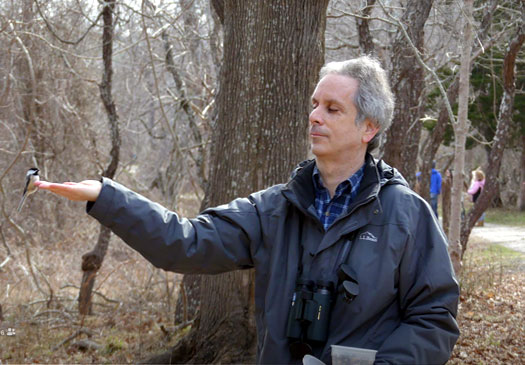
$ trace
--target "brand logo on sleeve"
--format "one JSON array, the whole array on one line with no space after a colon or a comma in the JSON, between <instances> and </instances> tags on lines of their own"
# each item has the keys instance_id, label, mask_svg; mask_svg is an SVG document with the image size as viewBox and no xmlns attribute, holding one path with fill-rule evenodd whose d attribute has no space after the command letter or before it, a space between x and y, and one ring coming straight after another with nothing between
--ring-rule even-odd
<instances>
[{"instance_id":1,"label":"brand logo on sleeve","mask_svg":"<svg viewBox=\"0 0 525 365\"><path fill-rule=\"evenodd\" d=\"M377 237L372 234L371 232L367 231L365 232L360 234L359 239L361 240L365 240L373 242L377 242L378 241Z\"/></svg>"}]
</instances>

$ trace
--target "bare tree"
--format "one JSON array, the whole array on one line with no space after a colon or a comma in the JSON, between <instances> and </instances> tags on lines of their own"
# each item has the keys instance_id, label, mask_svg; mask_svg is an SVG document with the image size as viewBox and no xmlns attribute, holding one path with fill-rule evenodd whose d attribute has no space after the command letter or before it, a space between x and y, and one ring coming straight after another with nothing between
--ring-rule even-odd
<instances>
[{"instance_id":1,"label":"bare tree","mask_svg":"<svg viewBox=\"0 0 525 365\"><path fill-rule=\"evenodd\" d=\"M451 218L449 239L450 243L449 250L451 258L456 274L459 274L461 270L461 251L460 247L461 213L461 206L464 175L463 177L464 165L465 143L469 127L468 116L470 61L472 45L472 25L473 0L466 0L463 7L464 19L464 27L461 59L459 87L458 94L459 98L458 121L453 124L455 138L454 169L452 185L451 208Z\"/></svg>"},{"instance_id":2,"label":"bare tree","mask_svg":"<svg viewBox=\"0 0 525 365\"><path fill-rule=\"evenodd\" d=\"M106 111L109 122L112 146L110 153L111 159L109 164L102 175L109 178L114 177L118 167L121 143L118 122L118 116L112 94L112 84L113 70L112 65L113 59L114 20L115 4L115 0L110 0L104 4L102 11L102 16L104 24L102 40L102 51L104 66L104 71L101 84L99 86L101 98ZM91 313L91 297L96 275L102 264L108 249L111 231L108 227L101 226L97 243L93 250L83 255L82 260L82 265L83 275L79 297L79 313L85 315Z\"/></svg>"}]
</instances>

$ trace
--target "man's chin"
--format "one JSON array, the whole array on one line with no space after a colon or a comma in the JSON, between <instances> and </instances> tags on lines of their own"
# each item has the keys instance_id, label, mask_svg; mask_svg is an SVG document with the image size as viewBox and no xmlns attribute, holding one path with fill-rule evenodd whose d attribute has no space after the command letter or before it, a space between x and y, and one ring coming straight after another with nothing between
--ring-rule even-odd
<instances>
[{"instance_id":1,"label":"man's chin","mask_svg":"<svg viewBox=\"0 0 525 365\"><path fill-rule=\"evenodd\" d=\"M311 149L310 147L311 152L314 156L318 158L321 157L327 153L326 149L321 146L317 145L311 144Z\"/></svg>"}]
</instances>

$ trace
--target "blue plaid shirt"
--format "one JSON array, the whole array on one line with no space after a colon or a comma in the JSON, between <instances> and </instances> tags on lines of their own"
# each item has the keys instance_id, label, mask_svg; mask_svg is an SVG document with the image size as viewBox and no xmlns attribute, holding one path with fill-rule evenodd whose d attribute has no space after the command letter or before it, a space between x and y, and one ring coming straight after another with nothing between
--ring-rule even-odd
<instances>
[{"instance_id":1,"label":"blue plaid shirt","mask_svg":"<svg viewBox=\"0 0 525 365\"><path fill-rule=\"evenodd\" d=\"M326 231L335 220L336 220L338 216L346 212L357 195L358 190L364 174L364 170L365 164L354 174L346 180L340 183L337 187L334 195L331 200L329 192L323 185L320 173L316 166L314 167L313 176L312 174L315 193L315 207L319 218Z\"/></svg>"}]
</instances>

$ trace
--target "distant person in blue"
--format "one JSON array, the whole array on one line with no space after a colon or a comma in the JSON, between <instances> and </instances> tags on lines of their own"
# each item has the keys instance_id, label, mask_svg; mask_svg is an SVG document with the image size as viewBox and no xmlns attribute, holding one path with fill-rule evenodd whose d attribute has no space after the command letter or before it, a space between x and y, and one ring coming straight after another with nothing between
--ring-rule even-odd
<instances>
[{"instance_id":1,"label":"distant person in blue","mask_svg":"<svg viewBox=\"0 0 525 365\"><path fill-rule=\"evenodd\" d=\"M438 197L441 193L442 177L439 171L435 169L436 165L436 161L432 161L432 166L430 182L430 193L431 205L432 209L437 217L439 217L438 212Z\"/></svg>"},{"instance_id":2,"label":"distant person in blue","mask_svg":"<svg viewBox=\"0 0 525 365\"><path fill-rule=\"evenodd\" d=\"M439 217L438 212L438 197L441 193L442 177L439 171L435 169L436 163L437 162L433 161L432 166L430 182L430 203L433 211L436 217ZM421 172L416 172L416 181L414 189L415 193L421 194L420 188L421 182L422 177Z\"/></svg>"}]
</instances>

